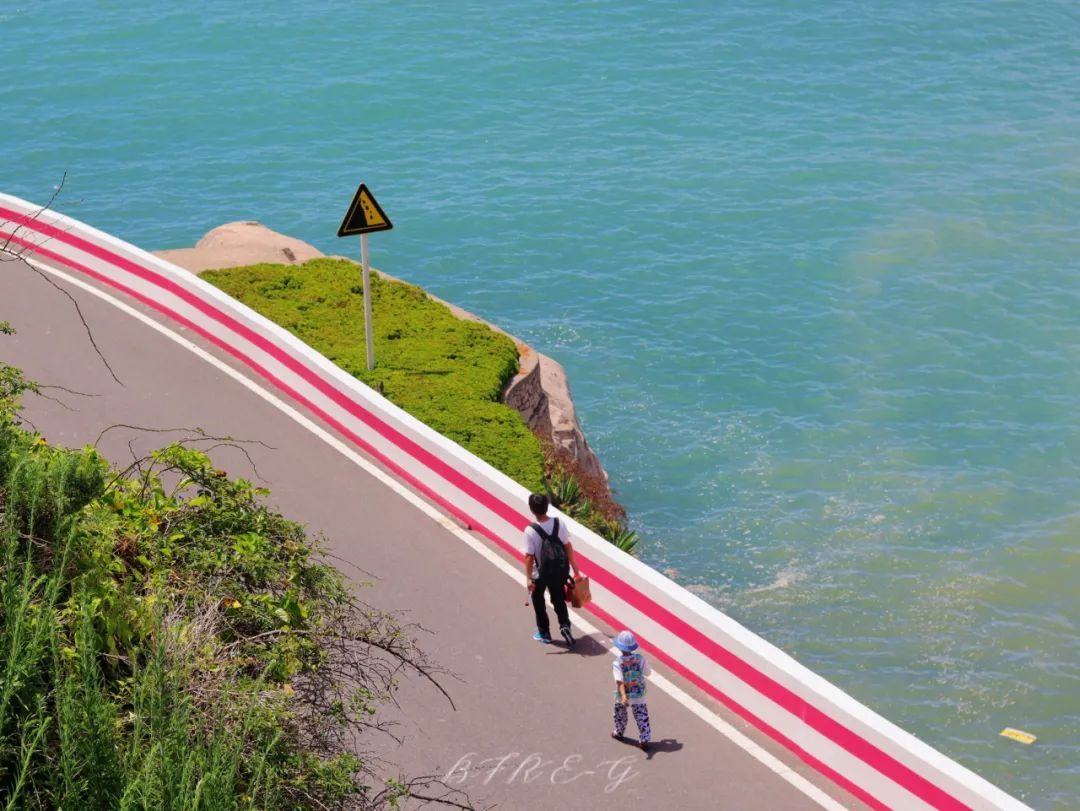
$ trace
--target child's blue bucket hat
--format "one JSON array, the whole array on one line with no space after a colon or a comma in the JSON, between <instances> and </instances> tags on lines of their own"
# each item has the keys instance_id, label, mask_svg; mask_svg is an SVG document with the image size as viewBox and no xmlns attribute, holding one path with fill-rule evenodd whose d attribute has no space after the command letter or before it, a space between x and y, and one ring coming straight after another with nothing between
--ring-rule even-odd
<instances>
[{"instance_id":1,"label":"child's blue bucket hat","mask_svg":"<svg viewBox=\"0 0 1080 811\"><path fill-rule=\"evenodd\" d=\"M615 647L624 652L631 652L638 648L638 643L632 633L627 630L623 630L617 635L613 641Z\"/></svg>"}]
</instances>

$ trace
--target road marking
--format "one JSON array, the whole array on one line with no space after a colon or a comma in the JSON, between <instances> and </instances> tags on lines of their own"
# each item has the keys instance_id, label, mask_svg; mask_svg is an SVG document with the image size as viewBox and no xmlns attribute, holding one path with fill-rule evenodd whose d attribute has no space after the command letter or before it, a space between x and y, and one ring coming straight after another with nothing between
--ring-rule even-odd
<instances>
[{"instance_id":1,"label":"road marking","mask_svg":"<svg viewBox=\"0 0 1080 811\"><path fill-rule=\"evenodd\" d=\"M178 344L221 371L298 423L449 531L514 581L520 581L521 571L476 538L473 534L459 526L449 517L302 413L240 372L186 338L122 301L82 280L30 258L30 263L109 303ZM654 672L651 681L689 711L741 748L777 775L828 811L845 811L845 807L749 738L695 698L660 674ZM587 634L604 636L598 628L582 617L574 615L571 622Z\"/></svg>"}]
</instances>

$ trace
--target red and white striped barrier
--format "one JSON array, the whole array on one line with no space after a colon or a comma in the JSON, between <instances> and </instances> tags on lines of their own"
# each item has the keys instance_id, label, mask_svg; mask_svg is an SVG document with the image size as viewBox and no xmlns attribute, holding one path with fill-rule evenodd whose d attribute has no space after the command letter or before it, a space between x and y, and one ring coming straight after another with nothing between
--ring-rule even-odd
<instances>
[{"instance_id":1,"label":"red and white striped barrier","mask_svg":"<svg viewBox=\"0 0 1080 811\"><path fill-rule=\"evenodd\" d=\"M589 609L612 626L632 628L647 651L870 806L877 809L1027 809L1025 805L892 724L663 575L622 552L573 520L566 518L583 568L590 574L594 601ZM526 518L527 490L375 393L282 329L185 270L85 224L0 193L0 241L41 267L90 278L142 302L167 318L194 331L248 367L258 377L314 413L415 488L516 557Z\"/></svg>"}]
</instances>

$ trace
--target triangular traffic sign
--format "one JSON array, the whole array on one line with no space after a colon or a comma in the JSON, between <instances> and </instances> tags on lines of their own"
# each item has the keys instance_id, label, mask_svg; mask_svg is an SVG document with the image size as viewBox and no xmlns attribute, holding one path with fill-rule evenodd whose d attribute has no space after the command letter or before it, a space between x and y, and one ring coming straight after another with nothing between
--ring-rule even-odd
<instances>
[{"instance_id":1,"label":"triangular traffic sign","mask_svg":"<svg viewBox=\"0 0 1080 811\"><path fill-rule=\"evenodd\" d=\"M364 183L360 185L336 234L340 237L389 230L393 227L391 222Z\"/></svg>"}]
</instances>

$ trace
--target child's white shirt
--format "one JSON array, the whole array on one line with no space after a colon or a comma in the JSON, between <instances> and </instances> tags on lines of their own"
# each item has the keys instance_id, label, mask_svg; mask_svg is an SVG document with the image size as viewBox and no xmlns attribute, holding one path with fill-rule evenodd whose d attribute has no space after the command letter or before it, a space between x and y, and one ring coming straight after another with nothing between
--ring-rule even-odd
<instances>
[{"instance_id":1,"label":"child's white shirt","mask_svg":"<svg viewBox=\"0 0 1080 811\"><path fill-rule=\"evenodd\" d=\"M615 681L625 683L628 698L631 705L642 704L646 703L646 684L645 677L651 673L648 661L643 654L634 652L617 656L613 663L612 673ZM616 703L621 703L621 697L616 686L615 699Z\"/></svg>"}]
</instances>

